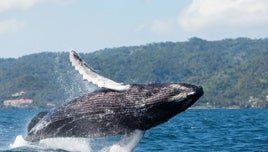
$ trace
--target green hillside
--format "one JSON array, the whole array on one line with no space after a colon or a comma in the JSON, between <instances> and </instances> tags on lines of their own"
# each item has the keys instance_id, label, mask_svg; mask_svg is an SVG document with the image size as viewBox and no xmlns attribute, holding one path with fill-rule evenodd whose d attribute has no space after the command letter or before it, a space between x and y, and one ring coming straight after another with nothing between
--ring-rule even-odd
<instances>
[{"instance_id":1,"label":"green hillside","mask_svg":"<svg viewBox=\"0 0 268 152\"><path fill-rule=\"evenodd\" d=\"M208 41L197 38L192 38L186 42L171 42L155 43L139 46L125 47L106 49L86 54L80 54L94 69L103 75L120 82L129 83L152 83L175 82L181 82L190 83L203 86L205 94L195 105L198 106L221 107L232 107L236 106L243 107L268 107L268 39L260 39L254 40L246 38L231 39L227 39L219 41ZM20 97L33 99L35 106L45 106L48 101L57 105L69 100L92 89L92 85L82 81L80 76L74 71L69 62L68 57L68 53L41 53L26 56L16 59L0 59L0 102L8 99L19 98L11 96L18 92L22 91L26 92Z\"/></svg>"}]
</instances>

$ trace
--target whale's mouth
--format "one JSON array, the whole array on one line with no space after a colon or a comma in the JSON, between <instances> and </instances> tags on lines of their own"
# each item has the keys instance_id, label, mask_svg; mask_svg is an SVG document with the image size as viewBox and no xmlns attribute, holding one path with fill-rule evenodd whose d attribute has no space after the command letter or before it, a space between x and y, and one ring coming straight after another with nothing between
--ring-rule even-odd
<instances>
[{"instance_id":1,"label":"whale's mouth","mask_svg":"<svg viewBox=\"0 0 268 152\"><path fill-rule=\"evenodd\" d=\"M202 96L204 92L203 93L203 88L201 86L199 87L196 86L191 89L184 92L182 92L173 96L171 96L168 100L168 101L173 102L179 103L181 102L185 102L189 101L190 102L194 102Z\"/></svg>"},{"instance_id":2,"label":"whale's mouth","mask_svg":"<svg viewBox=\"0 0 268 152\"><path fill-rule=\"evenodd\" d=\"M175 95L173 96L168 99L168 101L175 102L179 102L177 103L184 101L186 98L187 100L188 93L180 93L181 94ZM189 94L193 94L191 93L189 93Z\"/></svg>"}]
</instances>

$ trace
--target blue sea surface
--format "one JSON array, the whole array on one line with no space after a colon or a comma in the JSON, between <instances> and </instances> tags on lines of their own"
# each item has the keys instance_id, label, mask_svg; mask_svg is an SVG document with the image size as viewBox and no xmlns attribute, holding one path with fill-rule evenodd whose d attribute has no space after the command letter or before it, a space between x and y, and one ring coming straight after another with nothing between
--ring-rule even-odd
<instances>
[{"instance_id":1,"label":"blue sea surface","mask_svg":"<svg viewBox=\"0 0 268 152\"><path fill-rule=\"evenodd\" d=\"M134 150L136 152L166 152L189 151L216 151L223 152L236 151L251 152L253 151L268 152L268 109L190 109L178 115L169 121L161 125L151 129L145 133L143 138ZM65 151L51 147L48 150L29 147L25 147L13 149L9 147L11 146L19 135L25 135L27 124L34 115L44 109L0 109L0 151Z\"/></svg>"}]
</instances>

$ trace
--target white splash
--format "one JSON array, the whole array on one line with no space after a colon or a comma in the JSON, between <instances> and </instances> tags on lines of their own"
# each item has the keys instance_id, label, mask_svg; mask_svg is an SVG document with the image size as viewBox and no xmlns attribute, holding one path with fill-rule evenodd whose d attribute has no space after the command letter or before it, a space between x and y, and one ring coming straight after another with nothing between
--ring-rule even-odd
<instances>
[{"instance_id":1,"label":"white splash","mask_svg":"<svg viewBox=\"0 0 268 152\"><path fill-rule=\"evenodd\" d=\"M18 135L15 140L13 144L9 144L11 145L9 146L11 149L20 147L24 147L29 145L29 143L25 140L24 139L22 135Z\"/></svg>"},{"instance_id":2,"label":"white splash","mask_svg":"<svg viewBox=\"0 0 268 152\"><path fill-rule=\"evenodd\" d=\"M142 138L144 133L144 131L139 130L135 130L134 132L127 136L117 143L112 145L112 146L102 149L101 152L132 152Z\"/></svg>"},{"instance_id":3,"label":"white splash","mask_svg":"<svg viewBox=\"0 0 268 152\"><path fill-rule=\"evenodd\" d=\"M90 152L92 151L90 146L89 143L89 139L81 138L52 138L50 139L46 139L39 141L38 146L39 146L46 149L60 149L68 151L86 152Z\"/></svg>"},{"instance_id":4,"label":"white splash","mask_svg":"<svg viewBox=\"0 0 268 152\"><path fill-rule=\"evenodd\" d=\"M78 138L55 138L45 139L38 142L29 142L25 140L24 139L22 135L18 135L13 143L9 145L9 149L14 149L24 147L32 149L47 150L62 150L80 152L93 152L97 150L93 150L91 146L92 146L94 139ZM111 145L106 142L98 143L99 144L101 148L96 151L103 152L132 152L142 138L143 136L144 131L139 130L135 130L134 132L128 135L125 135L121 140L116 143L114 143Z\"/></svg>"},{"instance_id":5,"label":"white splash","mask_svg":"<svg viewBox=\"0 0 268 152\"><path fill-rule=\"evenodd\" d=\"M81 138L55 138L45 139L34 143L26 141L21 135L17 136L13 144L10 144L9 148L13 149L17 148L26 147L30 148L46 150L45 149L55 150L59 149L68 151L85 152L90 152L92 151L89 143L89 139Z\"/></svg>"}]
</instances>

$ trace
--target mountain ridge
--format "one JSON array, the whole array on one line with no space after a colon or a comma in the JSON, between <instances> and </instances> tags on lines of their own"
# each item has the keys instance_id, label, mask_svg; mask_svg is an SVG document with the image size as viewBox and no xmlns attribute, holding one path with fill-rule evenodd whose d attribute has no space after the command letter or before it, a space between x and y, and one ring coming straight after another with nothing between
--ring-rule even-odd
<instances>
[{"instance_id":1,"label":"mountain ridge","mask_svg":"<svg viewBox=\"0 0 268 152\"><path fill-rule=\"evenodd\" d=\"M218 107L268 107L268 67L268 39L251 39L247 38L227 39L215 41L209 41L194 37L185 42L167 42L153 43L144 45L127 47L109 48L90 53L81 53L82 58L99 73L116 81L126 83L157 83L180 82L190 83L203 86L205 94L195 106ZM15 59L0 59L0 102L5 100L12 99L11 95L18 92L23 91L27 92L20 97L33 99L33 106L46 106L46 103L61 104L74 96L78 96L92 89L92 85L82 81L80 76L74 71L69 62L67 53L62 52L60 53L44 52L25 56Z\"/></svg>"}]
</instances>

